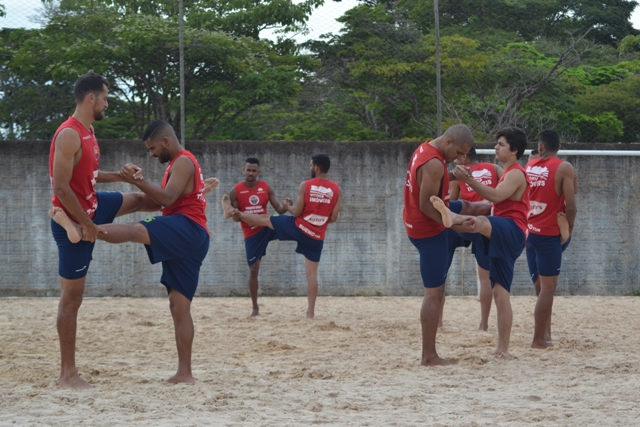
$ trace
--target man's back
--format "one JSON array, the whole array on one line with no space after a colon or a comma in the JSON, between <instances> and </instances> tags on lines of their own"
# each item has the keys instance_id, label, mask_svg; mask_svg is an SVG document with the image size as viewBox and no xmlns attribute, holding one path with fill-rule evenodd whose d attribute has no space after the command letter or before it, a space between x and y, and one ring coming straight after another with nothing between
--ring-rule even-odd
<instances>
[{"instance_id":1,"label":"man's back","mask_svg":"<svg viewBox=\"0 0 640 427\"><path fill-rule=\"evenodd\" d=\"M326 229L335 206L338 200L340 191L338 184L328 179L314 178L309 180L305 181L305 192L304 207L302 212L295 220L296 226L306 234L311 237L317 240L324 240Z\"/></svg>"}]
</instances>

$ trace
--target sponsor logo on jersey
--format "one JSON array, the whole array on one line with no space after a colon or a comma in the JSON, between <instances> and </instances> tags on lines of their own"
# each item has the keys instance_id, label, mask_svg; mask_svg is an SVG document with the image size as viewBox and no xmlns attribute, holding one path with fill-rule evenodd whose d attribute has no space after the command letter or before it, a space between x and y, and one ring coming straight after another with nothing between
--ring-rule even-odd
<instances>
[{"instance_id":1,"label":"sponsor logo on jersey","mask_svg":"<svg viewBox=\"0 0 640 427\"><path fill-rule=\"evenodd\" d=\"M257 190L257 192L264 192L263 188L261 187L260 186Z\"/></svg>"},{"instance_id":2,"label":"sponsor logo on jersey","mask_svg":"<svg viewBox=\"0 0 640 427\"><path fill-rule=\"evenodd\" d=\"M313 225L317 226L321 226L325 224L328 220L329 219L327 216L323 216L315 214L311 214L303 218L306 221Z\"/></svg>"},{"instance_id":3,"label":"sponsor logo on jersey","mask_svg":"<svg viewBox=\"0 0 640 427\"><path fill-rule=\"evenodd\" d=\"M549 175L549 171L547 167L533 166L528 166L526 170L527 177L529 178L531 188L532 187L538 187L545 186Z\"/></svg>"},{"instance_id":4,"label":"sponsor logo on jersey","mask_svg":"<svg viewBox=\"0 0 640 427\"><path fill-rule=\"evenodd\" d=\"M311 185L310 194L310 202L330 204L334 195L332 189L321 186Z\"/></svg>"},{"instance_id":5,"label":"sponsor logo on jersey","mask_svg":"<svg viewBox=\"0 0 640 427\"><path fill-rule=\"evenodd\" d=\"M542 213L546 210L547 204L545 203L540 202L532 200L530 200L530 210L528 215L529 217L541 214Z\"/></svg>"},{"instance_id":6,"label":"sponsor logo on jersey","mask_svg":"<svg viewBox=\"0 0 640 427\"><path fill-rule=\"evenodd\" d=\"M249 198L249 203L252 205L257 205L260 201L259 197L256 195L251 195Z\"/></svg>"}]
</instances>

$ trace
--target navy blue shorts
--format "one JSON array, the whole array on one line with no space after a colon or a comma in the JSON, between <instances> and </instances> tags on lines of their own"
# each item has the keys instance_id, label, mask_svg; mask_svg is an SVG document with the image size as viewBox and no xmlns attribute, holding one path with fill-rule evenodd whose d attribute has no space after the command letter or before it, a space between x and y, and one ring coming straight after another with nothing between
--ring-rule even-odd
<instances>
[{"instance_id":1,"label":"navy blue shorts","mask_svg":"<svg viewBox=\"0 0 640 427\"><path fill-rule=\"evenodd\" d=\"M95 242L81 241L75 244L70 242L63 227L56 223L51 218L51 229L58 248L59 260L59 276L68 280L73 280L85 277L88 271ZM123 197L121 193L117 192L97 192L98 205L94 216L92 219L95 224L99 225L112 223L123 202Z\"/></svg>"},{"instance_id":2,"label":"navy blue shorts","mask_svg":"<svg viewBox=\"0 0 640 427\"><path fill-rule=\"evenodd\" d=\"M427 238L417 239L409 237L410 242L418 249L420 260L420 270L424 288L436 288L445 284L451 259L451 250L447 251L442 249L449 247L448 237L454 232L446 228L444 231L435 236Z\"/></svg>"},{"instance_id":3,"label":"navy blue shorts","mask_svg":"<svg viewBox=\"0 0 640 427\"><path fill-rule=\"evenodd\" d=\"M319 262L321 255L324 241L311 238L298 229L295 223L295 217L288 215L274 215L269 218L275 232L275 238L282 241L297 241L297 246L295 252L302 254L309 260L313 262Z\"/></svg>"},{"instance_id":4,"label":"navy blue shorts","mask_svg":"<svg viewBox=\"0 0 640 427\"><path fill-rule=\"evenodd\" d=\"M245 247L247 260L249 267L266 255L266 249L270 241L274 240L276 238L276 234L274 230L265 226L264 228L254 235L248 238L245 238Z\"/></svg>"},{"instance_id":5,"label":"navy blue shorts","mask_svg":"<svg viewBox=\"0 0 640 427\"><path fill-rule=\"evenodd\" d=\"M553 236L543 236L529 233L526 243L526 252L528 265L531 279L534 284L537 280L539 275L546 276L557 276L560 274L562 259L563 245L560 244L561 239L559 235Z\"/></svg>"},{"instance_id":6,"label":"navy blue shorts","mask_svg":"<svg viewBox=\"0 0 640 427\"><path fill-rule=\"evenodd\" d=\"M469 233L461 233L462 237L472 240L477 247L476 250L489 257L490 261L489 275L492 287L497 283L510 292L514 274L514 268L515 262L522 252L525 244L525 235L512 219L493 216L487 217L491 224L492 228L491 240L479 234Z\"/></svg>"},{"instance_id":7,"label":"navy blue shorts","mask_svg":"<svg viewBox=\"0 0 640 427\"><path fill-rule=\"evenodd\" d=\"M562 243L562 252L564 252L568 247L571 241L571 235L563 245Z\"/></svg>"},{"instance_id":8,"label":"navy blue shorts","mask_svg":"<svg viewBox=\"0 0 640 427\"><path fill-rule=\"evenodd\" d=\"M168 293L172 288L191 300L193 299L198 283L200 268L209 248L210 239L206 230L195 222L183 215L173 214L175 215L150 217L140 222L147 230L152 244L145 245L151 264L162 262L163 270L160 282L167 287Z\"/></svg>"}]
</instances>

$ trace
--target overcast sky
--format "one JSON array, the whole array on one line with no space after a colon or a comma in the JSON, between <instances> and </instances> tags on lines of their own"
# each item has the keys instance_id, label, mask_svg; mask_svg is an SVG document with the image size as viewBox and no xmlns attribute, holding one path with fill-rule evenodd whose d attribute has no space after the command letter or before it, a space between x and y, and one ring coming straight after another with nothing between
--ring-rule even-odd
<instances>
[{"instance_id":1,"label":"overcast sky","mask_svg":"<svg viewBox=\"0 0 640 427\"><path fill-rule=\"evenodd\" d=\"M327 33L337 33L340 29L342 25L334 20L343 15L345 11L349 10L357 4L357 0L343 0L339 3L329 0L327 0L324 6L316 10L311 17L309 22L310 34L304 36L300 35L295 37L299 42L308 39L317 39L319 35ZM40 0L0 0L0 3L5 5L6 17L0 19L0 28L5 27L20 27L33 28L38 26L31 18L38 15L38 10L42 4ZM632 13L631 20L636 29L640 29L640 6ZM263 34L264 37L268 37L268 34Z\"/></svg>"}]
</instances>

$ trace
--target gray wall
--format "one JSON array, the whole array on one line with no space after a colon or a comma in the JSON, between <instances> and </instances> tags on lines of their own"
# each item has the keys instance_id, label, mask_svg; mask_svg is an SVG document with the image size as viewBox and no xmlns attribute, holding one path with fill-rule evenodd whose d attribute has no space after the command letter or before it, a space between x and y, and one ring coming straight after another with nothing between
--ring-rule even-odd
<instances>
[{"instance_id":1,"label":"gray wall","mask_svg":"<svg viewBox=\"0 0 640 427\"><path fill-rule=\"evenodd\" d=\"M242 178L241 169L247 156L257 156L263 165L261 178L268 181L280 199L287 197L296 200L299 183L308 178L310 155L322 152L328 153L332 161L329 177L340 184L344 195L343 210L339 221L329 226L319 270L321 295L422 295L417 252L407 239L402 221L402 191L408 159L418 143L401 142L332 143L249 142L188 142L187 148L199 159L205 175L219 177L222 185L210 195L207 212L212 239L209 253L202 267L198 294L204 296L247 295L248 270L245 259L242 233L238 224L223 220L218 199ZM572 242L564 257L558 294L599 295L622 295L639 288L640 223L635 189L640 186L640 157L613 157L574 156L566 158L580 171L579 211ZM48 173L48 142L36 141L0 142L3 165L0 175L0 296L33 296L58 295L57 250L50 233L48 213L51 194ZM86 296L118 295L153 296L165 295L164 287L159 284L161 265L150 265L143 245L128 244L116 245L97 242L87 282ZM262 263L260 277L262 295L304 295L306 291L303 256L294 253L294 242L272 242ZM101 170L116 170L128 161L143 167L147 180L158 183L166 167L147 157L141 141L101 141ZM517 262L512 294L533 295L524 254ZM449 274L447 294L460 295L463 291L462 253L459 249ZM467 249L464 259L464 294L476 294L475 261ZM123 184L99 184L101 190L134 191L133 187ZM149 215L140 213L116 222L138 221ZM637 148L617 145L605 148Z\"/></svg>"}]
</instances>

